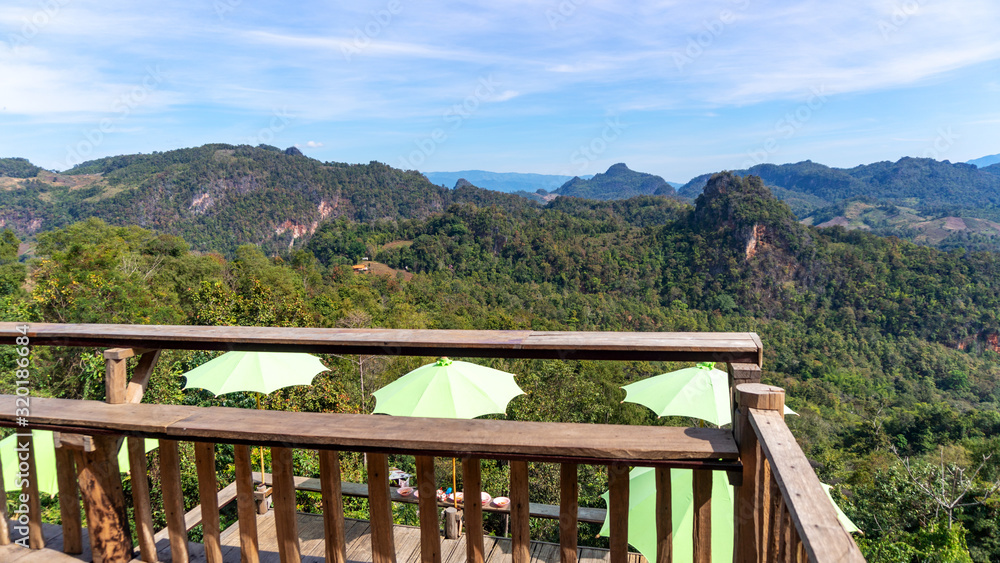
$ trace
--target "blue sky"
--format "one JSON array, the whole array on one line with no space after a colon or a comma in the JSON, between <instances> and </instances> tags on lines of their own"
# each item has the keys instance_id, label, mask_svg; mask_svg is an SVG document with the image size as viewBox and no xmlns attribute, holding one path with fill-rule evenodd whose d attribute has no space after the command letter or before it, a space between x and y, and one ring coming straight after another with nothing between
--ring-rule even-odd
<instances>
[{"instance_id":1,"label":"blue sky","mask_svg":"<svg viewBox=\"0 0 1000 563\"><path fill-rule=\"evenodd\" d=\"M298 146L305 154L324 161L355 162L381 161L397 167L434 171L473 169L560 174L594 174L618 161L676 182L707 172L765 162L816 161L839 168L914 155L961 161L1000 152L1000 4L993 0L780 1L750 0L631 2L597 0L507 1L490 3L390 0L270 2L247 0L161 0L154 3L112 0L7 0L0 10L0 156L25 156L44 168L60 169L94 157L186 147L213 142Z\"/></svg>"}]
</instances>

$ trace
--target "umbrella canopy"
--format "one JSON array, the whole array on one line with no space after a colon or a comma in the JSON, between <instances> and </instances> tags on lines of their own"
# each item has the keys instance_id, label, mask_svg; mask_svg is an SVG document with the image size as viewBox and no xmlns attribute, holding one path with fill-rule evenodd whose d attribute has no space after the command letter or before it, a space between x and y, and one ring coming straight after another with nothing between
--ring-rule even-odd
<instances>
[{"instance_id":1,"label":"umbrella canopy","mask_svg":"<svg viewBox=\"0 0 1000 563\"><path fill-rule=\"evenodd\" d=\"M848 533L856 533L864 534L847 516L834 501L830 491L833 486L821 483L825 493L833 505L836 511L838 519L841 524Z\"/></svg>"},{"instance_id":2,"label":"umbrella canopy","mask_svg":"<svg viewBox=\"0 0 1000 563\"><path fill-rule=\"evenodd\" d=\"M54 441L52 432L43 430L32 430L33 440L32 447L36 471L36 479L39 491L54 495L58 491ZM19 435L15 434L0 440L0 463L3 469L4 486L9 490L16 489L19 462L17 448L17 439ZM128 449L123 444L118 453L119 466L123 472L129 470ZM152 439L145 439L145 452L156 449L159 441Z\"/></svg>"},{"instance_id":3,"label":"umbrella canopy","mask_svg":"<svg viewBox=\"0 0 1000 563\"><path fill-rule=\"evenodd\" d=\"M268 394L280 388L297 385L309 385L317 374L327 369L317 357L301 353L250 352L228 352L184 374L187 379L185 388L200 388L205 389L217 395L240 391L253 391L264 394Z\"/></svg>"},{"instance_id":4,"label":"umbrella canopy","mask_svg":"<svg viewBox=\"0 0 1000 563\"><path fill-rule=\"evenodd\" d=\"M641 404L650 408L659 416L688 416L701 419L720 426L731 421L728 374L713 367L714 363L701 363L696 366L652 377L623 387L627 393L625 401Z\"/></svg>"},{"instance_id":5,"label":"umbrella canopy","mask_svg":"<svg viewBox=\"0 0 1000 563\"><path fill-rule=\"evenodd\" d=\"M622 387L627 393L625 401L641 404L651 409L659 416L688 416L701 419L721 426L732 422L728 373L713 368L715 363L701 363L696 366L659 375ZM784 414L797 414L785 405Z\"/></svg>"},{"instance_id":6,"label":"umbrella canopy","mask_svg":"<svg viewBox=\"0 0 1000 563\"><path fill-rule=\"evenodd\" d=\"M655 471L652 467L634 468L630 473L629 490L628 543L644 555L648 561L656 561ZM693 561L693 488L692 469L671 469L671 502L673 553L673 562L682 563ZM733 520L734 492L724 471L713 471L711 507L711 527L712 561L730 563L733 559ZM610 533L609 511L599 535L606 536ZM601 496L608 504L608 492Z\"/></svg>"},{"instance_id":7,"label":"umbrella canopy","mask_svg":"<svg viewBox=\"0 0 1000 563\"><path fill-rule=\"evenodd\" d=\"M376 400L375 414L385 414L403 416L470 419L481 415L506 412L506 407L510 400L523 393L514 380L513 374L471 363L441 358L436 362L416 369L374 393Z\"/></svg>"}]
</instances>

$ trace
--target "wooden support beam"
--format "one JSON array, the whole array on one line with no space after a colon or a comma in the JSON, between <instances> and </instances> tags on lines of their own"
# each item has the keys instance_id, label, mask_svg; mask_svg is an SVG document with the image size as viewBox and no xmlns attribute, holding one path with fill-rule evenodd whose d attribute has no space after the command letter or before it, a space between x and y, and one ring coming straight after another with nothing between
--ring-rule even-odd
<instances>
[{"instance_id":1,"label":"wooden support beam","mask_svg":"<svg viewBox=\"0 0 1000 563\"><path fill-rule=\"evenodd\" d=\"M132 557L132 549L131 532L126 510L117 456L120 437L103 435L94 437L94 452L75 451L78 480L88 522L88 533L96 560L99 556L104 563L113 563L130 561Z\"/></svg>"},{"instance_id":2,"label":"wooden support beam","mask_svg":"<svg viewBox=\"0 0 1000 563\"><path fill-rule=\"evenodd\" d=\"M162 350L143 351L138 364L134 370L133 375L126 388L125 398L125 402L134 404L142 402L141 401Z\"/></svg>"},{"instance_id":3,"label":"wooden support beam","mask_svg":"<svg viewBox=\"0 0 1000 563\"><path fill-rule=\"evenodd\" d=\"M560 559L561 563L576 563L577 559L579 497L578 464L562 463L560 467L560 516L559 521Z\"/></svg>"},{"instance_id":4,"label":"wooden support beam","mask_svg":"<svg viewBox=\"0 0 1000 563\"><path fill-rule=\"evenodd\" d=\"M713 476L711 471L701 470L693 470L693 487L693 550L694 554L693 563L711 563L712 559L711 501Z\"/></svg>"},{"instance_id":5,"label":"wooden support beam","mask_svg":"<svg viewBox=\"0 0 1000 563\"><path fill-rule=\"evenodd\" d=\"M667 468L655 468L656 498L657 559L655 563L673 563L672 510L672 489L671 470Z\"/></svg>"},{"instance_id":6,"label":"wooden support beam","mask_svg":"<svg viewBox=\"0 0 1000 563\"><path fill-rule=\"evenodd\" d=\"M330 563L347 563L346 548L346 540L341 487L341 473L339 455L337 451L329 450L319 450L320 476L322 491L321 499L323 511L326 561Z\"/></svg>"},{"instance_id":7,"label":"wooden support beam","mask_svg":"<svg viewBox=\"0 0 1000 563\"><path fill-rule=\"evenodd\" d=\"M238 512L241 552L241 563L259 563L259 548L256 522L257 518L257 508L254 499L254 489L251 468L250 449L249 445L236 444L234 450Z\"/></svg>"},{"instance_id":8,"label":"wooden support beam","mask_svg":"<svg viewBox=\"0 0 1000 563\"><path fill-rule=\"evenodd\" d=\"M162 495L170 542L171 554L171 561L185 563L189 560L187 528L185 527L183 493L181 482L179 458L179 447L177 441L160 439L159 443L161 483Z\"/></svg>"},{"instance_id":9,"label":"wooden support beam","mask_svg":"<svg viewBox=\"0 0 1000 563\"><path fill-rule=\"evenodd\" d=\"M153 527L152 513L145 443L144 438L128 437L127 444L129 459L136 534L139 542L141 560L151 563L157 561L157 552L154 539L155 531Z\"/></svg>"},{"instance_id":10,"label":"wooden support beam","mask_svg":"<svg viewBox=\"0 0 1000 563\"><path fill-rule=\"evenodd\" d=\"M629 466L622 464L613 464L608 467L609 485L610 553L609 563L626 563L628 558L628 523L629 501Z\"/></svg>"},{"instance_id":11,"label":"wooden support beam","mask_svg":"<svg viewBox=\"0 0 1000 563\"><path fill-rule=\"evenodd\" d=\"M467 556L467 563L483 563L484 553L483 521L481 495L481 467L479 458L471 457L462 460L463 474L463 485Z\"/></svg>"},{"instance_id":12,"label":"wooden support beam","mask_svg":"<svg viewBox=\"0 0 1000 563\"><path fill-rule=\"evenodd\" d=\"M27 479L22 479L21 486L21 496L27 498L28 516L28 531L30 548L36 550L44 548L45 544L42 529L41 511L37 477L37 469L34 452L33 435L29 432L22 434L17 434L18 450L22 450L21 445L26 445L25 457L21 457L22 452L18 452L18 458L28 464Z\"/></svg>"},{"instance_id":13,"label":"wooden support beam","mask_svg":"<svg viewBox=\"0 0 1000 563\"><path fill-rule=\"evenodd\" d=\"M106 362L106 374L105 378L106 390L106 402L110 404L121 404L125 402L125 395L127 384L127 368L126 359L122 358L117 358L118 354L112 354L110 358L106 352L105 356Z\"/></svg>"},{"instance_id":14,"label":"wooden support beam","mask_svg":"<svg viewBox=\"0 0 1000 563\"><path fill-rule=\"evenodd\" d=\"M210 442L195 442L195 458L200 502L202 509L203 542L207 563L223 563L223 557L221 549L219 509L217 496L218 492L215 462L215 444Z\"/></svg>"},{"instance_id":15,"label":"wooden support beam","mask_svg":"<svg viewBox=\"0 0 1000 563\"><path fill-rule=\"evenodd\" d=\"M292 451L290 448L276 447L271 449L271 456L274 480L273 493L273 507L279 554L281 561L299 561L301 557L298 535L298 529L296 515L296 493L295 495Z\"/></svg>"},{"instance_id":16,"label":"wooden support beam","mask_svg":"<svg viewBox=\"0 0 1000 563\"><path fill-rule=\"evenodd\" d=\"M743 466L743 477L740 485L734 488L734 550L736 563L747 563L765 560L767 553L766 539L768 535L770 502L766 502L770 495L770 484L766 462L749 418L749 408L770 408L783 407L783 389L758 384L742 384L735 388L734 403L736 411L733 421L733 432ZM753 368L747 368L747 372L753 372ZM781 396L779 401L776 395Z\"/></svg>"},{"instance_id":17,"label":"wooden support beam","mask_svg":"<svg viewBox=\"0 0 1000 563\"><path fill-rule=\"evenodd\" d=\"M369 506L373 563L395 563L395 551L393 535L393 526L388 475L388 455L378 453L367 453L367 459L369 494Z\"/></svg>"},{"instance_id":18,"label":"wooden support beam","mask_svg":"<svg viewBox=\"0 0 1000 563\"><path fill-rule=\"evenodd\" d=\"M54 447L59 495L60 512L63 534L63 552L69 554L82 554L82 529L80 497L73 451L64 447Z\"/></svg>"},{"instance_id":19,"label":"wooden support beam","mask_svg":"<svg viewBox=\"0 0 1000 563\"><path fill-rule=\"evenodd\" d=\"M529 563L530 559L529 485L527 461L510 461L510 521L512 548L512 563Z\"/></svg>"},{"instance_id":20,"label":"wooden support beam","mask_svg":"<svg viewBox=\"0 0 1000 563\"><path fill-rule=\"evenodd\" d=\"M441 563L442 559L438 512L436 497L436 487L434 463L434 458L430 456L423 456L417 455L416 459L417 477L418 505L421 535L421 563Z\"/></svg>"}]
</instances>

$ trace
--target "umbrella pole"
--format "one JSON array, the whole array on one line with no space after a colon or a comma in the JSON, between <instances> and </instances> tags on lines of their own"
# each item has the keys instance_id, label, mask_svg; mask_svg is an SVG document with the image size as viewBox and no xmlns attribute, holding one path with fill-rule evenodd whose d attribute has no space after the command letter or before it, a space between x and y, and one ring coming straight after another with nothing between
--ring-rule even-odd
<instances>
[{"instance_id":1,"label":"umbrella pole","mask_svg":"<svg viewBox=\"0 0 1000 563\"><path fill-rule=\"evenodd\" d=\"M260 448L261 483L262 487L264 484L264 450L262 445ZM256 406L257 410L261 410L261 396L260 392L255 394L256 402Z\"/></svg>"}]
</instances>

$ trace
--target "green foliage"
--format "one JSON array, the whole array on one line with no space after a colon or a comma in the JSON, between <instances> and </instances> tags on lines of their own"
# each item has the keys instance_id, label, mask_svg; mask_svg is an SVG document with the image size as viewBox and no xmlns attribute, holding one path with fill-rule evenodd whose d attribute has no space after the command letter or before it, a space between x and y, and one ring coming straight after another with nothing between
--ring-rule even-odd
<instances>
[{"instance_id":1,"label":"green foliage","mask_svg":"<svg viewBox=\"0 0 1000 563\"><path fill-rule=\"evenodd\" d=\"M19 178L31 178L36 176L43 169L34 165L24 158L0 158L0 176Z\"/></svg>"}]
</instances>

